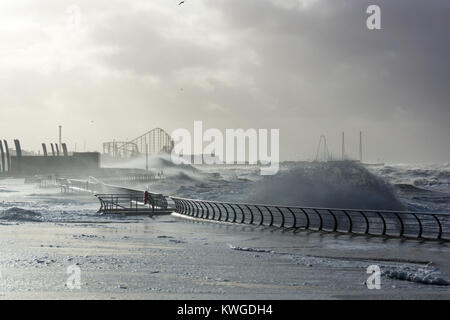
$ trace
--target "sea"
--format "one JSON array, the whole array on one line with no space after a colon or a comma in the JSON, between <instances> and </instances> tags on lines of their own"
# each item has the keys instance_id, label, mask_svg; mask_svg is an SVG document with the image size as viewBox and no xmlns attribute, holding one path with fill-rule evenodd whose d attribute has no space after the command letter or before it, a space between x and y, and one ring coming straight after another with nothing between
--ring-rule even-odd
<instances>
[{"instance_id":1,"label":"sea","mask_svg":"<svg viewBox=\"0 0 450 320\"><path fill-rule=\"evenodd\" d=\"M267 204L331 208L395 210L443 213L450 213L450 164L388 164L376 166L365 166L353 161L348 161L281 163L279 171L276 175L268 176L261 175L260 167L247 165L204 165L194 166L189 164L175 165L168 156L154 156L149 160L150 170L162 173L163 179L128 186L136 189L162 193L169 196L240 203ZM138 221L147 217L113 217L98 213L99 203L92 194L62 193L58 187L52 186L43 187L37 183L25 183L25 179L0 179L0 223L46 222L121 222ZM144 169L147 165L144 157L113 165L116 167Z\"/></svg>"}]
</instances>

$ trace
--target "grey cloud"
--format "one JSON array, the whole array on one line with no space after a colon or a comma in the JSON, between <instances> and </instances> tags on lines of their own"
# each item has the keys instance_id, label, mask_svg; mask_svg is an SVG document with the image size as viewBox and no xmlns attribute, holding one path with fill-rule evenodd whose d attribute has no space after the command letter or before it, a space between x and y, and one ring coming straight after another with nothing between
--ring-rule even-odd
<instances>
[{"instance_id":1,"label":"grey cloud","mask_svg":"<svg viewBox=\"0 0 450 320\"><path fill-rule=\"evenodd\" d=\"M283 158L303 158L312 154L320 134L326 133L335 152L339 149L338 135L344 130L355 133L363 128L372 144L369 156L382 158L388 161L444 161L450 158L450 149L444 147L450 134L450 62L450 45L448 39L450 5L449 1L391 0L365 1L351 0L347 1L317 0L304 7L294 0L217 0L191 1L181 10L171 3L138 1L128 6L119 1L98 0L79 3L87 20L86 38L80 50L87 50L86 66L77 66L69 73L54 72L40 84L27 81L40 77L35 70L29 70L29 75L18 73L10 85L15 93L20 83L25 83L26 98L17 93L2 97L14 104L46 106L51 99L67 108L77 107L78 118L100 118L109 111L110 119L101 125L101 139L128 137L155 126L166 127L169 131L180 126L190 128L193 120L203 120L207 126L226 127L273 127L281 129L281 149ZM367 5L379 4L382 11L382 31L369 31L365 26ZM151 119L117 129L107 125L121 120L122 110ZM63 6L50 0L48 10L38 14L50 19L61 12ZM98 68L101 76L87 70L89 64ZM434 144L426 143L432 138Z\"/></svg>"}]
</instances>

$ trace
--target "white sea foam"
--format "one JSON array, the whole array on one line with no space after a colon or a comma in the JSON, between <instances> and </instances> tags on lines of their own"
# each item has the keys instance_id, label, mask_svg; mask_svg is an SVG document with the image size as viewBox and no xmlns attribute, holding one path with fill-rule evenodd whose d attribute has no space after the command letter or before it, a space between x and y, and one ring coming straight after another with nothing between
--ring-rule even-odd
<instances>
[{"instance_id":1,"label":"white sea foam","mask_svg":"<svg viewBox=\"0 0 450 320\"><path fill-rule=\"evenodd\" d=\"M396 197L392 186L382 178L373 174L365 168L354 162L348 161L338 161L334 162L303 164L294 167L277 175L265 178L251 187L246 194L248 203L272 203L284 205L292 205L314 207L349 208L354 209L382 209L401 210L405 208Z\"/></svg>"},{"instance_id":2,"label":"white sea foam","mask_svg":"<svg viewBox=\"0 0 450 320\"><path fill-rule=\"evenodd\" d=\"M28 222L40 222L42 217L40 213L33 211L20 208L16 207L11 207L11 208L4 210L0 213L0 220L12 221L23 222L27 221Z\"/></svg>"},{"instance_id":3,"label":"white sea foam","mask_svg":"<svg viewBox=\"0 0 450 320\"><path fill-rule=\"evenodd\" d=\"M242 247L236 246L229 244L230 249L240 251L254 252L263 253L275 253L274 251L265 249L251 248Z\"/></svg>"},{"instance_id":4,"label":"white sea foam","mask_svg":"<svg viewBox=\"0 0 450 320\"><path fill-rule=\"evenodd\" d=\"M390 269L382 271L382 276L385 276L389 278L408 281L426 284L435 285L444 285L446 286L450 284L448 281L440 277L440 272L438 268L428 266L417 268L412 267L408 266L402 266Z\"/></svg>"}]
</instances>

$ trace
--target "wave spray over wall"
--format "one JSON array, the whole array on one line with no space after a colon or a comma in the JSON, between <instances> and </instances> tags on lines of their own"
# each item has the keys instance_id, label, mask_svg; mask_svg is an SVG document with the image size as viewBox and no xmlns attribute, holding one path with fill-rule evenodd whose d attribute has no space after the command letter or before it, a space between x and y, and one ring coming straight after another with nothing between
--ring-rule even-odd
<instances>
[{"instance_id":1,"label":"wave spray over wall","mask_svg":"<svg viewBox=\"0 0 450 320\"><path fill-rule=\"evenodd\" d=\"M380 177L376 176L359 164L351 161L334 161L336 162L311 163L299 165L281 172L276 175L266 177L252 186L248 193L246 201L254 203L268 203L282 205L337 208L390 210L405 210L405 208L397 198L391 185Z\"/></svg>"}]
</instances>

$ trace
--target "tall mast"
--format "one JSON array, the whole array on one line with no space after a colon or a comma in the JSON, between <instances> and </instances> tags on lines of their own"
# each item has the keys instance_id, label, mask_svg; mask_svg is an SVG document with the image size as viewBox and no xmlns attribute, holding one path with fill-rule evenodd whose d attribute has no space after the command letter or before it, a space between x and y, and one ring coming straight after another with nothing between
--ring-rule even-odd
<instances>
[{"instance_id":1,"label":"tall mast","mask_svg":"<svg viewBox=\"0 0 450 320\"><path fill-rule=\"evenodd\" d=\"M343 131L342 134L342 160L345 160L345 135Z\"/></svg>"},{"instance_id":2,"label":"tall mast","mask_svg":"<svg viewBox=\"0 0 450 320\"><path fill-rule=\"evenodd\" d=\"M362 149L362 131L360 131L360 138L359 153L359 158L361 164L363 162Z\"/></svg>"},{"instance_id":3,"label":"tall mast","mask_svg":"<svg viewBox=\"0 0 450 320\"><path fill-rule=\"evenodd\" d=\"M62 127L63 126L59 125L59 149L62 150Z\"/></svg>"}]
</instances>

